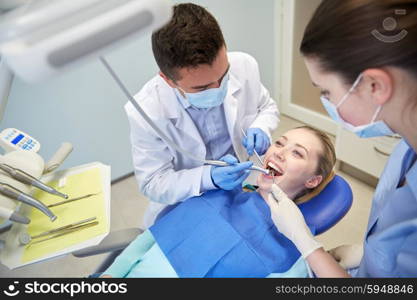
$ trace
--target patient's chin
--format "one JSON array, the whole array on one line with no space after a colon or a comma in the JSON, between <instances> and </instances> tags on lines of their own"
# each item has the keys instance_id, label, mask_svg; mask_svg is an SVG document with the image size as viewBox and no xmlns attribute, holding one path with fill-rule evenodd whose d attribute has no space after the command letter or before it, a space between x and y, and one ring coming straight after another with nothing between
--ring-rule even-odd
<instances>
[{"instance_id":1,"label":"patient's chin","mask_svg":"<svg viewBox=\"0 0 417 300\"><path fill-rule=\"evenodd\" d=\"M259 188L260 189L266 192L270 192L271 191L271 187L273 183L273 178L269 176L262 175L259 175L257 179L257 184Z\"/></svg>"}]
</instances>

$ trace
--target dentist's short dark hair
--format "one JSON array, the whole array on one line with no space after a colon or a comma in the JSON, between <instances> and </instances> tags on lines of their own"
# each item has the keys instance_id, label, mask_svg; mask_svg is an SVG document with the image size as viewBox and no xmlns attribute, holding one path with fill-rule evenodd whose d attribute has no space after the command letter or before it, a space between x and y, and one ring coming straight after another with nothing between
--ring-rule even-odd
<instances>
[{"instance_id":1,"label":"dentist's short dark hair","mask_svg":"<svg viewBox=\"0 0 417 300\"><path fill-rule=\"evenodd\" d=\"M200 65L205 64L211 65L218 55L220 50L225 44L224 38L221 30L215 18L203 7L190 3L179 4L174 6L172 19L164 26L152 34L152 48L155 59L159 67L161 72L174 81L180 80L177 70L181 68L194 68Z\"/></svg>"}]
</instances>

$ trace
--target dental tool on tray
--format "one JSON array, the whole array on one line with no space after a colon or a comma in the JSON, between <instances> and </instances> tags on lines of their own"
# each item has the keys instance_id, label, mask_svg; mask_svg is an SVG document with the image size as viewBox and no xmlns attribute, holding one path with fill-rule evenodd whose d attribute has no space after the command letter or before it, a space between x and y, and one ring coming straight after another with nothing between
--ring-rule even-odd
<instances>
[{"instance_id":1,"label":"dental tool on tray","mask_svg":"<svg viewBox=\"0 0 417 300\"><path fill-rule=\"evenodd\" d=\"M2 163L0 165L0 169L5 172L13 178L23 183L28 184L32 186L34 186L46 192L59 196L63 198L68 199L68 195L66 195L45 184L44 183L23 171L6 164Z\"/></svg>"},{"instance_id":2,"label":"dental tool on tray","mask_svg":"<svg viewBox=\"0 0 417 300\"><path fill-rule=\"evenodd\" d=\"M97 225L99 221L95 221L97 217L93 217L83 220L57 228L47 231L41 233L33 236L31 236L27 233L22 233L19 237L19 241L21 245L33 244L41 242L65 235L85 228ZM45 237L44 239L33 241L36 239L40 238Z\"/></svg>"},{"instance_id":3,"label":"dental tool on tray","mask_svg":"<svg viewBox=\"0 0 417 300\"><path fill-rule=\"evenodd\" d=\"M49 208L65 204L76 201L88 198L98 194L100 193L91 193L86 195L74 198L73 198L59 202L48 205L48 209Z\"/></svg>"}]
</instances>

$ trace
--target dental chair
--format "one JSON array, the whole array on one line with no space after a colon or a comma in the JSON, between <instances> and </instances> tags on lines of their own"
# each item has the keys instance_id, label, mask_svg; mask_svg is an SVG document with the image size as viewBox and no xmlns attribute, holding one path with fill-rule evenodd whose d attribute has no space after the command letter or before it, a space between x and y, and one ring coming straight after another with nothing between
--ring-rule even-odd
<instances>
[{"instance_id":1,"label":"dental chair","mask_svg":"<svg viewBox=\"0 0 417 300\"><path fill-rule=\"evenodd\" d=\"M327 180L328 181L323 183L322 188L319 186L315 194L306 202L299 204L299 207L303 214L307 223L312 230L314 235L318 235L323 233L332 227L344 217L351 207L353 198L352 191L348 183L340 175L334 175ZM85 257L104 253L111 252L102 264L97 268L96 273L102 273L110 266L113 261L137 236L144 231L138 228L130 228L109 233L107 237L97 246L90 247L71 253L76 257ZM162 211L157 218L161 218L170 209Z\"/></svg>"}]
</instances>

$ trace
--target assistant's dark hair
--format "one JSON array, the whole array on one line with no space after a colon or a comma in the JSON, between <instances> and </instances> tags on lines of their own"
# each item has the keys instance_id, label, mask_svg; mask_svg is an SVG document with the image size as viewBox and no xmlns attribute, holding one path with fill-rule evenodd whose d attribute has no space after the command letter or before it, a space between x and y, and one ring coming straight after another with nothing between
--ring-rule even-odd
<instances>
[{"instance_id":1,"label":"assistant's dark hair","mask_svg":"<svg viewBox=\"0 0 417 300\"><path fill-rule=\"evenodd\" d=\"M307 57L317 58L323 71L334 72L342 76L346 84L351 85L359 74L366 69L390 66L398 67L408 71L417 77L417 0L324 0L316 10L305 30L300 49L301 53ZM398 40L392 37L398 35Z\"/></svg>"},{"instance_id":2,"label":"assistant's dark hair","mask_svg":"<svg viewBox=\"0 0 417 300\"><path fill-rule=\"evenodd\" d=\"M190 3L174 5L172 19L164 26L152 34L152 48L155 59L159 67L161 72L174 81L179 80L177 69L187 67L192 68L202 64L206 64L211 65L217 56L220 50L225 44L224 38L220 28L215 18L203 7Z\"/></svg>"}]
</instances>

